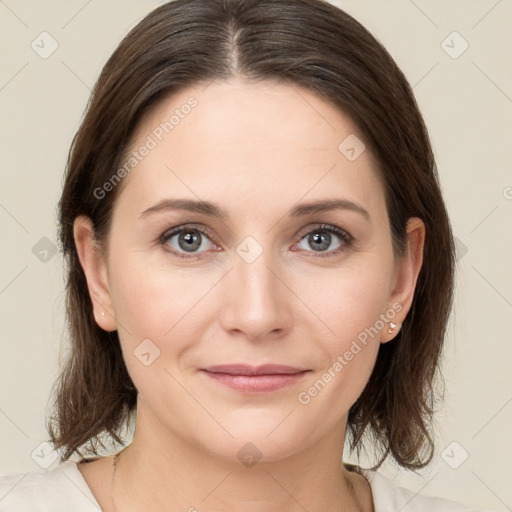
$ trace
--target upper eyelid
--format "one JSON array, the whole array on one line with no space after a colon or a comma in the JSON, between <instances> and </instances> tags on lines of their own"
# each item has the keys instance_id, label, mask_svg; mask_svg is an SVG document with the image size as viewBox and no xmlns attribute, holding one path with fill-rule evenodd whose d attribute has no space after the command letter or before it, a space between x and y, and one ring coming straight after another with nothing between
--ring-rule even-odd
<instances>
[{"instance_id":1,"label":"upper eyelid","mask_svg":"<svg viewBox=\"0 0 512 512\"><path fill-rule=\"evenodd\" d=\"M323 222L322 223L313 223L313 226L307 226L303 228L297 232L296 236L301 236L302 238L306 235L312 232L325 230L335 234L339 236L346 235L346 237L353 239L353 236L346 230L338 226L331 224Z\"/></svg>"},{"instance_id":2,"label":"upper eyelid","mask_svg":"<svg viewBox=\"0 0 512 512\"><path fill-rule=\"evenodd\" d=\"M185 224L176 226L167 230L161 235L160 239L164 240L172 237L179 233L188 229L192 230L196 230L206 235L210 238L212 237L213 230L212 230L206 226L200 224L192 223L187 223Z\"/></svg>"}]
</instances>

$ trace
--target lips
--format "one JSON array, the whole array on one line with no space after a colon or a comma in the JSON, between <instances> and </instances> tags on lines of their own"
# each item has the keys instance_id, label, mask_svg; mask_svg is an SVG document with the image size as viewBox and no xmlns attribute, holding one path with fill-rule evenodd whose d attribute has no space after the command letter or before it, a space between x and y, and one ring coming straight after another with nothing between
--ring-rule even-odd
<instances>
[{"instance_id":1,"label":"lips","mask_svg":"<svg viewBox=\"0 0 512 512\"><path fill-rule=\"evenodd\" d=\"M272 392L295 384L301 380L310 370L310 369L275 364L267 364L255 367L250 365L240 364L231 364L227 365L218 365L212 366L202 369L203 373L215 382L228 387L238 392L246 394L258 394Z\"/></svg>"},{"instance_id":2,"label":"lips","mask_svg":"<svg viewBox=\"0 0 512 512\"><path fill-rule=\"evenodd\" d=\"M217 374L253 376L268 375L293 375L308 371L308 369L276 364L266 364L257 367L243 364L232 364L228 365L217 365L204 368L204 371Z\"/></svg>"}]
</instances>

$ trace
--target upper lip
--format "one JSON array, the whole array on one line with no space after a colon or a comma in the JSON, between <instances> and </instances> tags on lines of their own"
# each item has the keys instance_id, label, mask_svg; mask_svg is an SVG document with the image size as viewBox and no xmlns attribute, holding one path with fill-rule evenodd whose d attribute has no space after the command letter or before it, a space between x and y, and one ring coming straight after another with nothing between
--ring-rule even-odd
<instances>
[{"instance_id":1,"label":"upper lip","mask_svg":"<svg viewBox=\"0 0 512 512\"><path fill-rule=\"evenodd\" d=\"M306 368L301 368L284 365L274 364L266 364L258 366L254 366L243 364L227 364L223 365L217 365L204 368L202 370L212 373L220 373L232 375L291 375L301 373L309 370Z\"/></svg>"}]
</instances>

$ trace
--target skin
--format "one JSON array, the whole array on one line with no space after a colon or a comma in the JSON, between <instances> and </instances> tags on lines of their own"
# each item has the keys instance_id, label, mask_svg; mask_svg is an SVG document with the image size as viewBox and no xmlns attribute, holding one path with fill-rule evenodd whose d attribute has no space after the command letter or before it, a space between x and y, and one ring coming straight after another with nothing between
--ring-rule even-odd
<instances>
[{"instance_id":1,"label":"skin","mask_svg":"<svg viewBox=\"0 0 512 512\"><path fill-rule=\"evenodd\" d=\"M297 511L374 510L371 492L367 479L341 466L348 413L370 377L380 344L393 341L386 324L307 405L299 402L297 396L313 385L362 332L398 303L402 309L392 320L401 323L409 310L422 260L425 225L417 218L408 220L408 255L398 260L393 253L383 187L368 149L351 162L337 148L349 134L359 134L356 126L340 110L304 89L289 84L233 80L188 88L153 106L139 122L131 149L141 148L150 133L193 95L199 103L126 177L114 208L108 255L99 250L93 241L90 220L81 216L74 221L75 239L99 326L110 332L117 328L127 368L139 392L134 440L119 458L113 490L116 510L176 510L265 512L269 510ZM275 391L251 395L230 389L197 370L208 365L229 363L280 363L310 370L297 384ZM78 467L104 511L112 510L112 458L107 457ZM166 198L213 201L229 215L223 220L199 213L175 209L140 217L143 211ZM160 245L157 238L170 229L188 223L211 232L196 253L186 253L176 235ZM290 218L289 210L299 204L326 199L346 199L366 209L368 217L348 208ZM336 225L354 238L352 245L332 234L329 248L318 250L307 234L318 232L318 224ZM151 339L161 354L147 367L133 353L143 339ZM236 248L250 235L263 252L250 264L239 255ZM250 441L263 456L253 467L245 466L236 453ZM179 259L171 249L193 258ZM240 245L253 254L256 246ZM321 257L340 248L339 254Z\"/></svg>"}]
</instances>

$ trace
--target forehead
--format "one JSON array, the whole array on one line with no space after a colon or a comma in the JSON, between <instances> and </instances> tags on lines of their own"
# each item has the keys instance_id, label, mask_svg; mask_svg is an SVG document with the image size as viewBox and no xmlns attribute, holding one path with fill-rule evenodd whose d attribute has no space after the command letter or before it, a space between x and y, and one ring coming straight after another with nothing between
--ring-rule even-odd
<instances>
[{"instance_id":1,"label":"forehead","mask_svg":"<svg viewBox=\"0 0 512 512\"><path fill-rule=\"evenodd\" d=\"M294 84L274 82L255 82L237 79L227 81L198 84L168 96L150 108L139 122L125 160L138 151L137 160L122 184L123 190L118 201L140 209L166 197L182 197L223 202L229 197L231 203L254 207L271 202L284 205L297 203L304 195L309 201L319 197L345 197L378 208L382 200L382 189L369 152L365 150L355 160L347 158L345 140L359 152L363 146L354 123L341 111L311 92Z\"/></svg>"}]
</instances>

